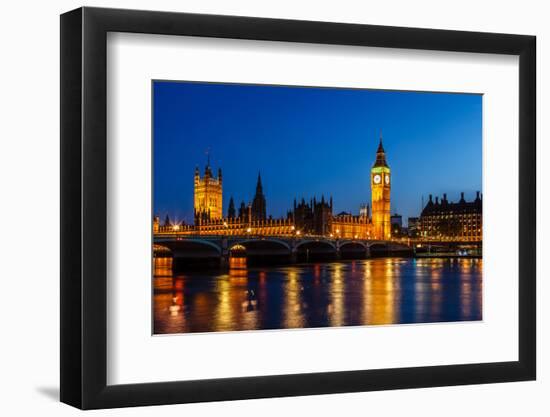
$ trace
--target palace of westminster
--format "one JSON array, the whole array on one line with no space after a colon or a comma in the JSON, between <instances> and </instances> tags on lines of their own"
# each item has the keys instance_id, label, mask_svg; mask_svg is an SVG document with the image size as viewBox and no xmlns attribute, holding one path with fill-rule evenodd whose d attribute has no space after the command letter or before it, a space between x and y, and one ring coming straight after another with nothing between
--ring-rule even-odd
<instances>
[{"instance_id":1,"label":"palace of westminster","mask_svg":"<svg viewBox=\"0 0 550 417\"><path fill-rule=\"evenodd\" d=\"M371 169L371 205L362 205L357 216L344 212L334 215L332 196L327 201L324 197L307 200L294 201L292 209L288 211L286 217L275 219L267 215L267 203L259 173L254 198L248 205L243 202L237 208L231 196L226 216L223 215L223 181L221 168L215 177L208 162L202 178L197 167L194 174L194 224L172 225L168 217L162 225L158 216L154 217L153 228L155 233L177 233L182 235L271 236L292 236L309 235L348 239L365 239L388 240L392 238L392 225L394 218L390 213L391 171L387 163L381 137L375 161ZM409 228L415 226L419 237L456 239L468 241L482 241L482 206L479 192L474 202L466 202L463 195L458 203L449 203L445 195L440 204L437 198L435 203L430 199L419 218L409 218Z\"/></svg>"}]
</instances>

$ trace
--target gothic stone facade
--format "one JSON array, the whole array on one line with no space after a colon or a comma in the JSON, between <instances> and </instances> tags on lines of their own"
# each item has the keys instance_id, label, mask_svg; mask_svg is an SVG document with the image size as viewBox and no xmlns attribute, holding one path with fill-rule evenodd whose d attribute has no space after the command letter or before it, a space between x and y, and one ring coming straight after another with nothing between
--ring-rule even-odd
<instances>
[{"instance_id":1,"label":"gothic stone facade","mask_svg":"<svg viewBox=\"0 0 550 417\"><path fill-rule=\"evenodd\" d=\"M229 202L227 216L223 217L223 190L221 168L215 178L208 162L202 178L197 166L194 177L194 225L171 225L168 219L163 226L157 218L154 224L155 233L171 233L176 232L184 234L243 235L247 234L260 235L310 235L349 239L390 239L390 218L390 169L386 161L385 153L381 137L375 161L371 171L372 217L368 206L362 206L358 216L343 212L337 215L333 215L333 202L331 196L328 201L322 196L320 200L313 198L307 203L303 198L298 204L295 199L293 209L288 212L286 218L276 219L267 216L267 200L264 192L260 174L258 175L255 194L251 202L246 204L243 200L237 210L232 196Z\"/></svg>"},{"instance_id":2,"label":"gothic stone facade","mask_svg":"<svg viewBox=\"0 0 550 417\"><path fill-rule=\"evenodd\" d=\"M205 168L204 177L201 178L198 167L195 169L194 182L194 210L195 224L204 223L213 220L217 220L222 218L223 202L223 195L222 172L220 167L217 178L213 174L209 162Z\"/></svg>"}]
</instances>

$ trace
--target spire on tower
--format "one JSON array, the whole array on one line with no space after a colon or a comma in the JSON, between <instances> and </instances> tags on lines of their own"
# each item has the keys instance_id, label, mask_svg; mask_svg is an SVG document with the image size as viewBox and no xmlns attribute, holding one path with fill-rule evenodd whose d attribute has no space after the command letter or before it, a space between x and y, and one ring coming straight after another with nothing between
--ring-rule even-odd
<instances>
[{"instance_id":1,"label":"spire on tower","mask_svg":"<svg viewBox=\"0 0 550 417\"><path fill-rule=\"evenodd\" d=\"M376 154L376 160L373 166L374 167L388 167L385 156L385 151L383 145L383 143L382 132L380 131L379 143L378 148Z\"/></svg>"},{"instance_id":2,"label":"spire on tower","mask_svg":"<svg viewBox=\"0 0 550 417\"><path fill-rule=\"evenodd\" d=\"M232 219L236 217L236 210L233 197L232 195L230 198L228 209L228 218Z\"/></svg>"},{"instance_id":3,"label":"spire on tower","mask_svg":"<svg viewBox=\"0 0 550 417\"><path fill-rule=\"evenodd\" d=\"M379 145L377 151L377 153L385 153L383 146L383 140L382 131L380 128Z\"/></svg>"},{"instance_id":4,"label":"spire on tower","mask_svg":"<svg viewBox=\"0 0 550 417\"><path fill-rule=\"evenodd\" d=\"M266 211L266 199L263 193L263 189L261 179L261 175L259 171L258 174L256 192L254 198L251 205L251 210L252 220L266 220L267 216Z\"/></svg>"},{"instance_id":5,"label":"spire on tower","mask_svg":"<svg viewBox=\"0 0 550 417\"><path fill-rule=\"evenodd\" d=\"M258 172L257 184L256 188L256 192L257 194L261 194L263 193L263 189L261 179L261 174L262 173Z\"/></svg>"}]
</instances>

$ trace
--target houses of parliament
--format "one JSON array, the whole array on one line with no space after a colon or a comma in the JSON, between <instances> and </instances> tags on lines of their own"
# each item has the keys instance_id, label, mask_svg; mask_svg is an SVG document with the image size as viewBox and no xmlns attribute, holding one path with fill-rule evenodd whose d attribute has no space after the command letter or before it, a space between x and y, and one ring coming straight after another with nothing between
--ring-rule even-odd
<instances>
[{"instance_id":1,"label":"houses of parliament","mask_svg":"<svg viewBox=\"0 0 550 417\"><path fill-rule=\"evenodd\" d=\"M202 178L197 166L194 175L194 224L172 225L168 216L162 225L159 218L155 216L153 226L155 233L171 232L176 231L181 234L198 235L215 235L292 236L309 235L348 239L391 239L390 204L391 180L391 171L387 163L381 136L375 160L371 170L370 180L371 190L371 204L362 205L359 209L359 214L352 214L347 212L333 213L333 197L327 197L294 200L292 206L288 211L286 217L276 218L267 215L268 201L264 193L261 175L258 174L254 196L248 204L243 201L237 206L231 196L226 214L223 213L223 180L221 167L215 176L208 160Z\"/></svg>"}]
</instances>

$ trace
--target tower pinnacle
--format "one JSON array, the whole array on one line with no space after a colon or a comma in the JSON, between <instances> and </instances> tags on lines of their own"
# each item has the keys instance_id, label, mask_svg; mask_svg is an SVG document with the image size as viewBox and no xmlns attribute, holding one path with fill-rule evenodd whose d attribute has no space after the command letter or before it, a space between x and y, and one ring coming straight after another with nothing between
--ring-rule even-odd
<instances>
[{"instance_id":1,"label":"tower pinnacle","mask_svg":"<svg viewBox=\"0 0 550 417\"><path fill-rule=\"evenodd\" d=\"M383 147L383 141L382 130L380 130L379 143L377 151L377 155L379 153L385 153L385 151Z\"/></svg>"},{"instance_id":2,"label":"tower pinnacle","mask_svg":"<svg viewBox=\"0 0 550 417\"><path fill-rule=\"evenodd\" d=\"M263 193L263 189L261 179L261 175L259 171L258 173L257 184L256 188L256 192L251 206L252 220L264 220L267 218L266 211L266 199Z\"/></svg>"},{"instance_id":3,"label":"tower pinnacle","mask_svg":"<svg viewBox=\"0 0 550 417\"><path fill-rule=\"evenodd\" d=\"M261 175L259 171L258 174L256 190L257 195L258 194L262 194L263 192L263 188L261 180Z\"/></svg>"},{"instance_id":4,"label":"tower pinnacle","mask_svg":"<svg viewBox=\"0 0 550 417\"><path fill-rule=\"evenodd\" d=\"M373 167L388 167L385 156L385 151L383 145L383 140L381 132L380 134L379 143L376 154L376 159L374 164Z\"/></svg>"}]
</instances>

